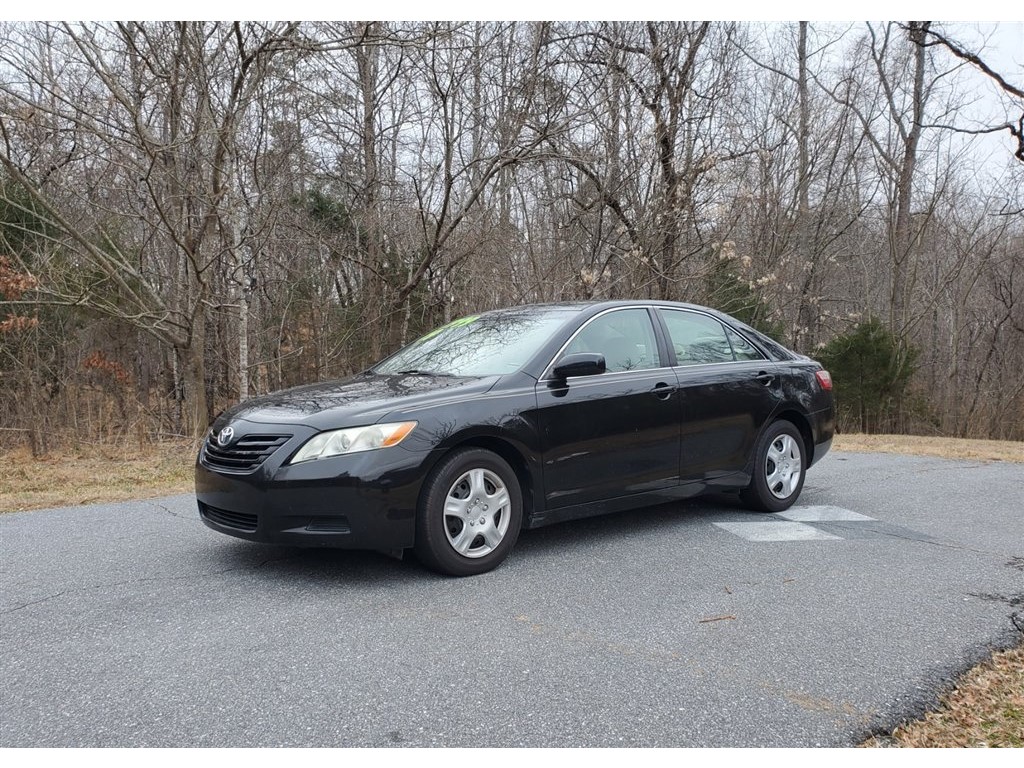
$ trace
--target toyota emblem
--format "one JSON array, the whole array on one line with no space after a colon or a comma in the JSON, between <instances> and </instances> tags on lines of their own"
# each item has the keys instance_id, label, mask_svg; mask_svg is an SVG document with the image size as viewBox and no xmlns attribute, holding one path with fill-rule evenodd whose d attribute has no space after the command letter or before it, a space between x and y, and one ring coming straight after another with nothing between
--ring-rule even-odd
<instances>
[{"instance_id":1,"label":"toyota emblem","mask_svg":"<svg viewBox=\"0 0 1024 768\"><path fill-rule=\"evenodd\" d=\"M217 437L217 441L220 446L227 446L232 440L234 435L234 431L232 427L229 426L222 429Z\"/></svg>"}]
</instances>

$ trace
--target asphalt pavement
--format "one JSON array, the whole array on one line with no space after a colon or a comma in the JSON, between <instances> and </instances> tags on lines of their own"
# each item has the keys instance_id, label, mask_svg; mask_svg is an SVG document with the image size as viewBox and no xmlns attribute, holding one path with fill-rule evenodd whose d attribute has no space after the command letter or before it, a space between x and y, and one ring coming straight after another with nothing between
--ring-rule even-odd
<instances>
[{"instance_id":1,"label":"asphalt pavement","mask_svg":"<svg viewBox=\"0 0 1024 768\"><path fill-rule=\"evenodd\" d=\"M1018 643L1024 623L1024 465L833 452L810 471L799 505L781 515L750 514L725 498L656 507L523 533L509 560L494 572L462 580L435 576L411 559L400 561L376 553L304 550L253 544L214 533L201 524L191 495L0 515L0 747L356 746L555 747L850 746L930 707L953 678L992 651Z\"/></svg>"}]
</instances>

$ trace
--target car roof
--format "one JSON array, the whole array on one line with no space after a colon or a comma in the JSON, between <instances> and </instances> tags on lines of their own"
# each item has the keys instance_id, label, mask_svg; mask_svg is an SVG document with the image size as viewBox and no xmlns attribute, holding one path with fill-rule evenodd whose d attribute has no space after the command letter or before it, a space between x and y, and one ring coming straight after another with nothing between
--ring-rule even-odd
<instances>
[{"instance_id":1,"label":"car roof","mask_svg":"<svg viewBox=\"0 0 1024 768\"><path fill-rule=\"evenodd\" d=\"M529 309L556 310L564 310L581 312L590 309L604 309L639 305L648 306L659 306L669 308L699 310L721 315L719 311L709 307L690 303L663 300L645 299L615 299L613 300L604 300L552 302L535 303L499 308L480 313L485 314L511 313Z\"/></svg>"}]
</instances>

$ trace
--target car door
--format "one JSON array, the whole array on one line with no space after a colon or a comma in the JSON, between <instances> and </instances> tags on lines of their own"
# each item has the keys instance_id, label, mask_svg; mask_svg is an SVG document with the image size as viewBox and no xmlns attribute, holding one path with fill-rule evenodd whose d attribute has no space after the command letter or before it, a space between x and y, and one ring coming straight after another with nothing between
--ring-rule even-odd
<instances>
[{"instance_id":1,"label":"car door","mask_svg":"<svg viewBox=\"0 0 1024 768\"><path fill-rule=\"evenodd\" d=\"M594 317L581 327L559 354L537 386L538 421L542 438L545 506L550 509L637 494L677 486L679 465L679 405L675 376L664 361L664 351L659 349L651 315L645 307L612 309ZM596 352L605 356L607 372L557 381L550 372L560 359L576 352Z\"/></svg>"},{"instance_id":2,"label":"car door","mask_svg":"<svg viewBox=\"0 0 1024 768\"><path fill-rule=\"evenodd\" d=\"M760 430L782 400L779 373L774 362L769 360L747 339L712 316L696 311L662 308L657 311L662 319L675 364L673 368L678 380L681 417L680 478L683 483L700 482L709 486L726 484L745 468Z\"/></svg>"}]
</instances>

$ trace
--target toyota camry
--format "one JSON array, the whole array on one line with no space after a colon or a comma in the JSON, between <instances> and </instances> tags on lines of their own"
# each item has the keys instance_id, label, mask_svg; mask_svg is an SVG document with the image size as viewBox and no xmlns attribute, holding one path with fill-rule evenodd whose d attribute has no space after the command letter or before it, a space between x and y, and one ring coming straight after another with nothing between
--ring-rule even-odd
<instances>
[{"instance_id":1,"label":"toyota camry","mask_svg":"<svg viewBox=\"0 0 1024 768\"><path fill-rule=\"evenodd\" d=\"M522 306L461 318L427 334L371 368L345 379L297 387L242 402L216 418L195 463L200 519L215 531L253 541L305 546L414 551L423 565L448 575L485 573L505 560L522 530L694 496L706 492L735 491L754 511L779 512L795 503L807 470L829 450L834 430L832 381L819 363L797 354L733 318L706 307L666 302L619 301Z\"/></svg>"}]
</instances>

